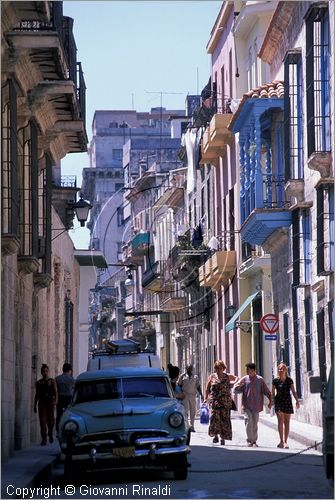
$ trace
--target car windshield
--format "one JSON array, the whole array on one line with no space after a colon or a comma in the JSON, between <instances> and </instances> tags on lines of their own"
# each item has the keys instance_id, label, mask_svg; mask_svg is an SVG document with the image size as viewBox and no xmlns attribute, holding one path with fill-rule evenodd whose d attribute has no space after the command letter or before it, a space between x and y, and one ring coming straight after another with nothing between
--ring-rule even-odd
<instances>
[{"instance_id":1,"label":"car windshield","mask_svg":"<svg viewBox=\"0 0 335 500\"><path fill-rule=\"evenodd\" d=\"M76 384L73 401L75 404L87 402L125 398L148 398L161 397L168 398L173 397L170 387L165 377L134 377L132 378L117 378L105 380L81 381Z\"/></svg>"}]
</instances>

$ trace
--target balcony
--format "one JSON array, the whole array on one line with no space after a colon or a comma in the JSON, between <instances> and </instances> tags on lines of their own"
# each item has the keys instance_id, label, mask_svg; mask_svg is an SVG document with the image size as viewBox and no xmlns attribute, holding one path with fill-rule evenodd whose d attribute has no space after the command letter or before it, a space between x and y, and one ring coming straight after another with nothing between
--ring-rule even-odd
<instances>
[{"instance_id":1,"label":"balcony","mask_svg":"<svg viewBox=\"0 0 335 500\"><path fill-rule=\"evenodd\" d=\"M208 254L208 249L204 248L194 249L189 242L185 244L179 242L172 249L170 253L170 257L172 268L172 272L173 278L177 281L183 281L187 285L197 279L199 266L203 263Z\"/></svg>"},{"instance_id":2,"label":"balcony","mask_svg":"<svg viewBox=\"0 0 335 500\"><path fill-rule=\"evenodd\" d=\"M216 166L216 161L219 157L222 150L231 140L233 136L232 132L227 128L232 118L232 113L216 113L212 118L209 125L203 135L201 147L201 157L200 164L212 163Z\"/></svg>"},{"instance_id":3,"label":"balcony","mask_svg":"<svg viewBox=\"0 0 335 500\"><path fill-rule=\"evenodd\" d=\"M283 177L265 174L261 180L258 178L259 185L258 187L259 197L251 194L242 188L241 193L241 212L242 216L241 235L243 241L253 245L263 245L266 241L276 230L289 227L292 220L292 213L290 210L290 204L287 200L284 187L284 182ZM250 211L250 203L254 208L248 214L248 208Z\"/></svg>"},{"instance_id":4,"label":"balcony","mask_svg":"<svg viewBox=\"0 0 335 500\"><path fill-rule=\"evenodd\" d=\"M143 263L143 256L141 255L134 255L132 251L132 246L131 242L128 242L127 244L122 247L122 260L125 265L142 265Z\"/></svg>"},{"instance_id":5,"label":"balcony","mask_svg":"<svg viewBox=\"0 0 335 500\"><path fill-rule=\"evenodd\" d=\"M186 306L186 298L183 296L177 295L177 293L169 293L165 295L165 296L162 300L160 305L163 312L176 312L184 310Z\"/></svg>"},{"instance_id":6,"label":"balcony","mask_svg":"<svg viewBox=\"0 0 335 500\"><path fill-rule=\"evenodd\" d=\"M211 120L209 127L210 141L210 148L218 148L220 149L227 145L233 136L232 132L227 128L230 122L232 117L232 113L225 113L221 114L215 114Z\"/></svg>"},{"instance_id":7,"label":"balcony","mask_svg":"<svg viewBox=\"0 0 335 500\"><path fill-rule=\"evenodd\" d=\"M52 203L63 224L65 228L73 228L74 212L70 207L70 205L76 202L77 193L81 189L77 187L76 180L76 176L61 176L60 178L53 181L52 190Z\"/></svg>"},{"instance_id":8,"label":"balcony","mask_svg":"<svg viewBox=\"0 0 335 500\"><path fill-rule=\"evenodd\" d=\"M269 271L271 267L271 259L270 255L261 251L253 250L249 256L244 260L240 266L240 270L239 272L240 276L247 277L259 272L261 270L265 271L265 270Z\"/></svg>"},{"instance_id":9,"label":"balcony","mask_svg":"<svg viewBox=\"0 0 335 500\"><path fill-rule=\"evenodd\" d=\"M204 132L201 143L201 158L199 162L201 164L206 164L216 162L218 158L218 153L216 149L212 147L210 147L210 131L209 127L207 127Z\"/></svg>"},{"instance_id":10,"label":"balcony","mask_svg":"<svg viewBox=\"0 0 335 500\"><path fill-rule=\"evenodd\" d=\"M161 194L159 193L156 201L153 207L156 211L158 211L165 207L169 207L174 208L180 206L184 199L184 184L185 178L184 175L174 176L178 178L174 181L172 178L171 185L167 186Z\"/></svg>"},{"instance_id":11,"label":"balcony","mask_svg":"<svg viewBox=\"0 0 335 500\"><path fill-rule=\"evenodd\" d=\"M35 115L43 134L39 141L43 149L50 149L56 162L70 152L82 152L87 150L87 136L85 128L86 102L85 103L86 88L81 63L77 62L77 50L73 32L73 19L63 16L62 2L43 2L36 7L36 2L20 2L11 13L12 6L9 1L6 6L6 12L5 19L9 20L4 35L11 54L10 60L4 60L4 72L11 71L10 66L15 67L19 79L18 85L28 89L29 108ZM23 104L20 112L23 120L27 112ZM24 86L20 80L29 76L29 88L26 80Z\"/></svg>"},{"instance_id":12,"label":"balcony","mask_svg":"<svg viewBox=\"0 0 335 500\"><path fill-rule=\"evenodd\" d=\"M142 287L148 292L156 293L156 292L160 291L161 287L161 282L159 268L157 260L156 262L152 263L154 264L149 263L149 268L143 273L142 278Z\"/></svg>"},{"instance_id":13,"label":"balcony","mask_svg":"<svg viewBox=\"0 0 335 500\"><path fill-rule=\"evenodd\" d=\"M283 82L277 80L248 91L243 97L229 125L229 129L235 133L239 132L240 160L240 198L241 232L242 241L246 242L252 245L264 245L266 241L276 230L289 227L291 223L291 216L289 196L285 191L283 169L283 147L282 142L283 124L282 117L284 106L284 89Z\"/></svg>"},{"instance_id":14,"label":"balcony","mask_svg":"<svg viewBox=\"0 0 335 500\"><path fill-rule=\"evenodd\" d=\"M147 336L154 335L156 331L152 322L144 318L140 317L133 320L126 322L124 326L125 326L126 338L136 338L140 339Z\"/></svg>"},{"instance_id":15,"label":"balcony","mask_svg":"<svg viewBox=\"0 0 335 500\"><path fill-rule=\"evenodd\" d=\"M221 286L226 286L231 278L234 276L236 269L236 251L217 251L214 255L207 260L204 265L199 268L199 278L200 286L210 287L215 291L219 290Z\"/></svg>"},{"instance_id":16,"label":"balcony","mask_svg":"<svg viewBox=\"0 0 335 500\"><path fill-rule=\"evenodd\" d=\"M140 233L136 234L132 240L131 244L132 250L132 256L136 258L144 256L149 250L150 242L150 232L143 232L145 233Z\"/></svg>"}]
</instances>

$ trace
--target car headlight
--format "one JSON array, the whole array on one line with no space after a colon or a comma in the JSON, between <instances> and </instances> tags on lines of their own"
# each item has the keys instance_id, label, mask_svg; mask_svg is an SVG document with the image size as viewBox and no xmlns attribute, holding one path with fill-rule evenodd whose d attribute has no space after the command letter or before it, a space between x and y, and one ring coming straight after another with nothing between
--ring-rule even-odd
<instances>
[{"instance_id":1,"label":"car headlight","mask_svg":"<svg viewBox=\"0 0 335 500\"><path fill-rule=\"evenodd\" d=\"M173 412L169 417L169 423L171 426L172 427L176 428L181 426L184 422L184 418L182 414L179 412Z\"/></svg>"},{"instance_id":2,"label":"car headlight","mask_svg":"<svg viewBox=\"0 0 335 500\"><path fill-rule=\"evenodd\" d=\"M74 434L78 433L77 432L79 427L78 426L77 422L74 421L74 420L70 420L66 422L63 427L64 432Z\"/></svg>"}]
</instances>

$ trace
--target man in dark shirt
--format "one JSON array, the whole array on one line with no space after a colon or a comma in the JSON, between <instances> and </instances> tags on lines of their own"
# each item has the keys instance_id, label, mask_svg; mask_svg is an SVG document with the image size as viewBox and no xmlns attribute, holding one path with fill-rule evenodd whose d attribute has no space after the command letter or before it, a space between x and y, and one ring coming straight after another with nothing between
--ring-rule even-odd
<instances>
[{"instance_id":1,"label":"man in dark shirt","mask_svg":"<svg viewBox=\"0 0 335 500\"><path fill-rule=\"evenodd\" d=\"M63 368L63 373L57 376L55 380L56 380L58 396L57 410L56 423L56 428L57 434L59 429L59 424L62 414L65 409L70 404L72 397L74 385L74 379L72 375L72 366L68 363L64 363Z\"/></svg>"}]
</instances>

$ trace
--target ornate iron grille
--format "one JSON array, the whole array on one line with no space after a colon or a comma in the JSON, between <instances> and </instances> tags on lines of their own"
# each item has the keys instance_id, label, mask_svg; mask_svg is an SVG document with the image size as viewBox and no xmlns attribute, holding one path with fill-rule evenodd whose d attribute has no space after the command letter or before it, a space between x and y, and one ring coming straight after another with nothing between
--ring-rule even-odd
<instances>
[{"instance_id":1,"label":"ornate iron grille","mask_svg":"<svg viewBox=\"0 0 335 500\"><path fill-rule=\"evenodd\" d=\"M30 122L27 126L23 128L19 131L18 138L19 152L18 157L20 168L19 177L19 213L19 232L21 244L20 251L20 255L31 256L38 256L38 182L37 131L36 126Z\"/></svg>"},{"instance_id":2,"label":"ornate iron grille","mask_svg":"<svg viewBox=\"0 0 335 500\"><path fill-rule=\"evenodd\" d=\"M330 76L329 33L329 22L328 7L313 7L309 15L306 20L306 76L307 85L306 89L307 97L307 123L308 153L309 157L313 152L323 152L330 151L331 144L330 131Z\"/></svg>"},{"instance_id":3,"label":"ornate iron grille","mask_svg":"<svg viewBox=\"0 0 335 500\"><path fill-rule=\"evenodd\" d=\"M18 213L17 172L18 168L17 161L17 96L13 81L8 81L6 85L2 88L2 99L1 146L1 220L2 234L11 234L18 235Z\"/></svg>"},{"instance_id":4,"label":"ornate iron grille","mask_svg":"<svg viewBox=\"0 0 335 500\"><path fill-rule=\"evenodd\" d=\"M284 132L285 154L285 180L292 179L303 179L303 144L302 103L302 63L301 52L300 52L289 53L285 61L285 72L284 83L285 87L284 102Z\"/></svg>"}]
</instances>

